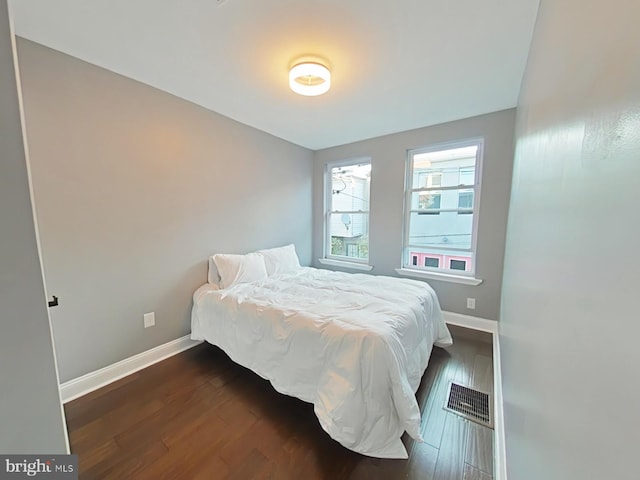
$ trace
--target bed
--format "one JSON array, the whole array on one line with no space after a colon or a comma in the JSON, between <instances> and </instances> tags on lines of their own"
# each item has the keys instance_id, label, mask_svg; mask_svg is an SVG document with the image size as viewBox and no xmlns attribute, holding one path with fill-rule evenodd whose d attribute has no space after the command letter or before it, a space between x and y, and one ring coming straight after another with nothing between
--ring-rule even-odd
<instances>
[{"instance_id":1,"label":"bed","mask_svg":"<svg viewBox=\"0 0 640 480\"><path fill-rule=\"evenodd\" d=\"M434 291L427 283L412 280L363 274L352 274L300 266L293 245L242 255L216 255L210 258L209 282L194 292L191 339L206 341L221 348L235 362L252 370L269 381L277 391L313 404L315 413L323 429L334 439L347 448L365 455L382 458L407 458L407 453L400 438L405 431L420 442L420 413L415 394L427 365L433 345L446 346L452 343Z\"/></svg>"}]
</instances>

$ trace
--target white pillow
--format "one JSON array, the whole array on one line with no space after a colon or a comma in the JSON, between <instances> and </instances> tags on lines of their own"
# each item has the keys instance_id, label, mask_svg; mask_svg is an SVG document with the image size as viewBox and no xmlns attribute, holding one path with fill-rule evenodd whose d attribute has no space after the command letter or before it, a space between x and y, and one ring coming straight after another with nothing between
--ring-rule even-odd
<instances>
[{"instance_id":1,"label":"white pillow","mask_svg":"<svg viewBox=\"0 0 640 480\"><path fill-rule=\"evenodd\" d=\"M293 244L288 244L290 245L269 249L261 250L256 252L263 256L266 269L268 275L296 270L300 268L299 258L298 257Z\"/></svg>"},{"instance_id":2,"label":"white pillow","mask_svg":"<svg viewBox=\"0 0 640 480\"><path fill-rule=\"evenodd\" d=\"M208 274L207 281L209 284L220 285L220 276L216 265L214 260L214 256L210 256L208 260L209 267L208 268Z\"/></svg>"},{"instance_id":3,"label":"white pillow","mask_svg":"<svg viewBox=\"0 0 640 480\"><path fill-rule=\"evenodd\" d=\"M266 278L267 274L263 257L256 252L244 255L224 254L217 254L213 256L213 260L216 266L221 279L220 284L221 288L227 288L233 284L242 283L248 283Z\"/></svg>"}]
</instances>

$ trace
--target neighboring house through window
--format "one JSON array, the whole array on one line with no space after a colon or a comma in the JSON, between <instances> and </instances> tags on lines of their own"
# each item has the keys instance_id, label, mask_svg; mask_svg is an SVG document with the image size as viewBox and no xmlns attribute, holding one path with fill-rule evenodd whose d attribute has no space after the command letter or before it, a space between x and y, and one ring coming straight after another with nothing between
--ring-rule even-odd
<instances>
[{"instance_id":1,"label":"neighboring house through window","mask_svg":"<svg viewBox=\"0 0 640 480\"><path fill-rule=\"evenodd\" d=\"M408 151L405 211L405 226L403 268L466 275L473 275L475 271L475 249L477 237L477 219L483 142L481 138L415 149Z\"/></svg>"},{"instance_id":2,"label":"neighboring house through window","mask_svg":"<svg viewBox=\"0 0 640 480\"><path fill-rule=\"evenodd\" d=\"M369 200L371 169L371 162L369 158L360 158L337 163L328 164L325 179L326 199L325 222L325 258L343 261L362 263L367 263L369 256Z\"/></svg>"}]
</instances>

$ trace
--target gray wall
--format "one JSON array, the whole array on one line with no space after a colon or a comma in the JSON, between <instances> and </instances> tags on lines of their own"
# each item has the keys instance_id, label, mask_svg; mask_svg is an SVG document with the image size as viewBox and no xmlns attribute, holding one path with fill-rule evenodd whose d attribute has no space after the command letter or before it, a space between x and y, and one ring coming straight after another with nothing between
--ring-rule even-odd
<instances>
[{"instance_id":1,"label":"gray wall","mask_svg":"<svg viewBox=\"0 0 640 480\"><path fill-rule=\"evenodd\" d=\"M500 327L508 473L513 480L638 479L637 451L640 441L638 401L640 397L638 288L640 220L638 209L638 182L640 178L640 63L638 59L640 2L623 0L596 2L542 0L518 110L516 154L507 241Z\"/></svg>"},{"instance_id":2,"label":"gray wall","mask_svg":"<svg viewBox=\"0 0 640 480\"><path fill-rule=\"evenodd\" d=\"M311 257L312 152L246 126L165 93L20 38L18 45L37 214L42 243L44 270L49 292L59 296L61 305L51 311L61 378L63 382L190 333L191 295L206 279L208 255L218 252L238 253L295 242L302 263L309 264ZM156 327L143 330L143 313L156 312Z\"/></svg>"},{"instance_id":3,"label":"gray wall","mask_svg":"<svg viewBox=\"0 0 640 480\"><path fill-rule=\"evenodd\" d=\"M400 267L403 247L403 213L405 170L407 150L436 143L481 136L485 138L485 143L477 251L476 277L484 281L477 287L432 280L427 281L437 292L443 309L494 320L498 318L503 261L504 243L513 159L513 139L515 110L511 109L486 115L376 138L360 142L317 151L314 158L314 240L313 259L315 263L323 254L323 180L325 163L360 156L370 156L372 160L370 223L370 264L374 266L371 273L396 276L395 269ZM476 298L476 310L470 310L466 308L466 297Z\"/></svg>"},{"instance_id":4,"label":"gray wall","mask_svg":"<svg viewBox=\"0 0 640 480\"><path fill-rule=\"evenodd\" d=\"M59 454L68 452L64 420L60 401L51 332L35 229L22 131L7 2L2 0L0 6L0 169L0 299L0 452L6 454L12 453Z\"/></svg>"}]
</instances>

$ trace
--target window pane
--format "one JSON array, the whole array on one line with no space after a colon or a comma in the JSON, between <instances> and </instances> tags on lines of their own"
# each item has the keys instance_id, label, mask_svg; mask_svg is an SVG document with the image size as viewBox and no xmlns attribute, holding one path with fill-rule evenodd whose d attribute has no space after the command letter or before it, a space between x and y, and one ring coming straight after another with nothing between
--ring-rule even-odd
<instances>
[{"instance_id":1,"label":"window pane","mask_svg":"<svg viewBox=\"0 0 640 480\"><path fill-rule=\"evenodd\" d=\"M331 213L329 222L331 246L330 247L330 254L335 255L361 259L368 259L368 235L369 231L368 220L368 213L341 213Z\"/></svg>"},{"instance_id":2,"label":"window pane","mask_svg":"<svg viewBox=\"0 0 640 480\"><path fill-rule=\"evenodd\" d=\"M371 168L371 164L356 165L331 168L331 211L369 211L369 192Z\"/></svg>"},{"instance_id":3,"label":"window pane","mask_svg":"<svg viewBox=\"0 0 640 480\"><path fill-rule=\"evenodd\" d=\"M476 156L478 147L474 146L431 152L414 154L412 158L413 175L412 180L412 189L438 187L443 186L448 187L462 185L475 185L475 174Z\"/></svg>"},{"instance_id":4,"label":"window pane","mask_svg":"<svg viewBox=\"0 0 640 480\"><path fill-rule=\"evenodd\" d=\"M421 215L416 212L410 214L409 235L409 244L416 246L426 246L451 247L467 249L471 249L471 243L473 224L473 214L465 215L459 215L455 212L442 212L438 215Z\"/></svg>"},{"instance_id":5,"label":"window pane","mask_svg":"<svg viewBox=\"0 0 640 480\"><path fill-rule=\"evenodd\" d=\"M358 164L332 167L329 172L331 184L328 221L327 229L329 233L330 245L327 246L327 254L362 260L368 260L369 200L371 169L371 162Z\"/></svg>"}]
</instances>

